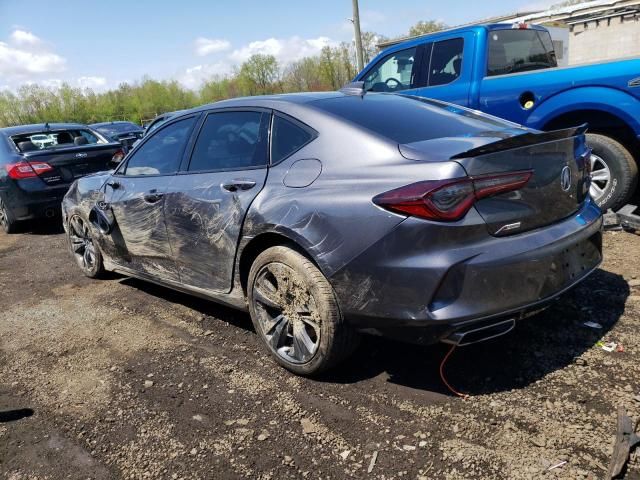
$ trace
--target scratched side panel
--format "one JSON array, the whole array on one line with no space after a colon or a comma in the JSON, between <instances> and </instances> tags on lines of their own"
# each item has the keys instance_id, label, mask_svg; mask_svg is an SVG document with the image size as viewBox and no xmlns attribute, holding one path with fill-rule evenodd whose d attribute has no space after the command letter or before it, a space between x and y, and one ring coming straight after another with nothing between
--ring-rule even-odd
<instances>
[{"instance_id":1,"label":"scratched side panel","mask_svg":"<svg viewBox=\"0 0 640 480\"><path fill-rule=\"evenodd\" d=\"M218 292L229 292L232 287L234 261L240 233L247 209L264 184L267 174L266 168L248 170L189 174L176 176L170 186L165 199L165 215L172 251L180 274L181 282L187 285ZM255 186L251 189L232 192L221 187L223 183L238 177L255 182Z\"/></svg>"}]
</instances>

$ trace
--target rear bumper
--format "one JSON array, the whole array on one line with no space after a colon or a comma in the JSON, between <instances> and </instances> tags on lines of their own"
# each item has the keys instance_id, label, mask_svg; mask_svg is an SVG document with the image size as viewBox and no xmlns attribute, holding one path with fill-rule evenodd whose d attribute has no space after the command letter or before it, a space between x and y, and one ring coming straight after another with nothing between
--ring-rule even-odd
<instances>
[{"instance_id":1,"label":"rear bumper","mask_svg":"<svg viewBox=\"0 0 640 480\"><path fill-rule=\"evenodd\" d=\"M47 186L38 178L8 182L2 190L2 195L6 205L14 218L19 221L56 216L60 211L61 203L69 185L51 187Z\"/></svg>"},{"instance_id":2,"label":"rear bumper","mask_svg":"<svg viewBox=\"0 0 640 480\"><path fill-rule=\"evenodd\" d=\"M541 308L581 281L599 265L602 259L601 212L590 200L574 215L556 224L521 234L499 238L489 236L474 210L470 212L463 229L455 225L426 225L424 221L410 218L401 223L393 232L361 255L331 279L346 317L355 327L386 334L408 326L406 335L413 338L420 336L436 341L449 335L452 331L472 323L520 316L524 313Z\"/></svg>"}]
</instances>

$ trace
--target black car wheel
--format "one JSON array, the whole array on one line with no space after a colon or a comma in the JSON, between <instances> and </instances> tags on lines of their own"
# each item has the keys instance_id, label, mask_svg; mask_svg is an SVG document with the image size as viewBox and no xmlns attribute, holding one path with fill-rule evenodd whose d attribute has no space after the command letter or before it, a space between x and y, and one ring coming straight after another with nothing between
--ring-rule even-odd
<instances>
[{"instance_id":1,"label":"black car wheel","mask_svg":"<svg viewBox=\"0 0 640 480\"><path fill-rule=\"evenodd\" d=\"M638 168L632 155L623 145L609 137L597 134L586 134L587 145L592 149L591 166L592 171L590 193L595 202L604 211L611 209L616 210L622 207L629 199L635 190L638 178Z\"/></svg>"},{"instance_id":2,"label":"black car wheel","mask_svg":"<svg viewBox=\"0 0 640 480\"><path fill-rule=\"evenodd\" d=\"M16 233L17 229L17 222L13 218L11 213L6 206L1 197L0 199L0 225L5 233L11 234L12 233Z\"/></svg>"},{"instance_id":3,"label":"black car wheel","mask_svg":"<svg viewBox=\"0 0 640 480\"><path fill-rule=\"evenodd\" d=\"M78 265L84 274L91 278L96 278L101 276L104 272L102 257L100 250L94 243L90 226L79 214L75 214L70 217L68 224L67 234L70 249Z\"/></svg>"},{"instance_id":4,"label":"black car wheel","mask_svg":"<svg viewBox=\"0 0 640 480\"><path fill-rule=\"evenodd\" d=\"M332 287L319 269L307 258L291 248L283 246L276 246L266 250L257 257L250 270L248 287L249 307L254 327L275 360L290 371L302 375L316 374L333 366L348 356L358 344L358 336L343 320Z\"/></svg>"}]
</instances>

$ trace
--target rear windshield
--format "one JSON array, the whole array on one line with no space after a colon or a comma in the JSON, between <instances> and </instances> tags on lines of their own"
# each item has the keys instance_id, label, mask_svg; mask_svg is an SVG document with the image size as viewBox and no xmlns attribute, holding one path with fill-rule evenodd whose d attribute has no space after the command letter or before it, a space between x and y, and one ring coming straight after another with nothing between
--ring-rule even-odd
<instances>
[{"instance_id":1,"label":"rear windshield","mask_svg":"<svg viewBox=\"0 0 640 480\"><path fill-rule=\"evenodd\" d=\"M100 137L95 133L86 129L67 129L65 130L59 130L16 135L10 137L18 149L22 152L51 149L91 144L104 144L109 142Z\"/></svg>"},{"instance_id":2,"label":"rear windshield","mask_svg":"<svg viewBox=\"0 0 640 480\"><path fill-rule=\"evenodd\" d=\"M444 137L472 135L482 132L513 128L515 124L443 102L428 99L391 94L367 93L363 99L358 96L335 97L312 102L315 106L374 132L400 144L404 144Z\"/></svg>"},{"instance_id":3,"label":"rear windshield","mask_svg":"<svg viewBox=\"0 0 640 480\"><path fill-rule=\"evenodd\" d=\"M511 30L496 30L489 32L487 76L492 76L547 68L556 67L557 63L552 41L549 33L545 31L520 29Z\"/></svg>"}]
</instances>

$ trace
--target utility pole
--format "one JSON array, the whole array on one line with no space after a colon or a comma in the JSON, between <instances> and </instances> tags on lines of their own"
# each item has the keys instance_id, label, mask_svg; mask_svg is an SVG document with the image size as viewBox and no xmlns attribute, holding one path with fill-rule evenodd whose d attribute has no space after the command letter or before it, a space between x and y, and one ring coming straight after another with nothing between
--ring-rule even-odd
<instances>
[{"instance_id":1,"label":"utility pole","mask_svg":"<svg viewBox=\"0 0 640 480\"><path fill-rule=\"evenodd\" d=\"M355 39L356 55L358 71L362 71L364 67L364 60L360 27L359 11L358 0L352 0L353 8L353 17L352 21L354 26L355 35Z\"/></svg>"}]
</instances>

